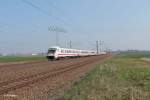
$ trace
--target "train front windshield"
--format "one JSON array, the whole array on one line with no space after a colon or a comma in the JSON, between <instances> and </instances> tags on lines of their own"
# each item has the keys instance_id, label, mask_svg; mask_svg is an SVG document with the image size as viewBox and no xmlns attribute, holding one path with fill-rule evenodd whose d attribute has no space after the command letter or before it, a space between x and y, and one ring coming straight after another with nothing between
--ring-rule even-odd
<instances>
[{"instance_id":1,"label":"train front windshield","mask_svg":"<svg viewBox=\"0 0 150 100\"><path fill-rule=\"evenodd\" d=\"M48 53L54 54L56 51L56 49L52 48L48 50Z\"/></svg>"},{"instance_id":2,"label":"train front windshield","mask_svg":"<svg viewBox=\"0 0 150 100\"><path fill-rule=\"evenodd\" d=\"M56 50L49 50L48 53L55 53Z\"/></svg>"}]
</instances>

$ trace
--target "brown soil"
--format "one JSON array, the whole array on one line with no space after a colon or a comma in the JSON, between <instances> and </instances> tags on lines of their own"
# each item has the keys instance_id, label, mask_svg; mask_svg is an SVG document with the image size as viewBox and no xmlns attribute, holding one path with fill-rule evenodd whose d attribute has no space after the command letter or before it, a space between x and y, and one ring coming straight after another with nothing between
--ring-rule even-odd
<instances>
[{"instance_id":1,"label":"brown soil","mask_svg":"<svg viewBox=\"0 0 150 100\"><path fill-rule=\"evenodd\" d=\"M107 59L111 57L111 55L103 55L101 56L96 56L80 58L68 59L56 61L52 61L48 62L49 61L40 62L36 62L26 63L20 64L6 65L6 67L2 66L0 66L0 90L4 88L2 87L7 87L7 85L5 86L1 86L9 83L14 84L19 83L18 87L19 86L22 79L24 82L24 79L27 80L26 84L22 85L21 87L13 88L8 91L0 96L0 100L2 99L7 100L43 100L58 99L63 94L65 90L67 90L75 83L81 80L83 77L84 76L97 65L101 63ZM41 78L40 73L44 73L42 77L44 78ZM61 73L58 73L59 69ZM55 73L54 75L50 75L53 73ZM38 79L36 80L32 80L36 78ZM66 67L68 69L63 69ZM47 73L48 75L50 77L47 77ZM12 82L14 81L15 83ZM6 84L1 84L4 83ZM70 65L70 69L69 67Z\"/></svg>"}]
</instances>

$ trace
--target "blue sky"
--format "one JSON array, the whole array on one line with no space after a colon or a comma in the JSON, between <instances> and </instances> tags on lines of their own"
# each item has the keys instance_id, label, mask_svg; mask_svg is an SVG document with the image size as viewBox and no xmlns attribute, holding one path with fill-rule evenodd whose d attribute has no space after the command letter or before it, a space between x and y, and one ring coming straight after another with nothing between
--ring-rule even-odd
<instances>
[{"instance_id":1,"label":"blue sky","mask_svg":"<svg viewBox=\"0 0 150 100\"><path fill-rule=\"evenodd\" d=\"M103 48L110 48L114 50L120 49L122 50L131 49L150 50L150 45L149 47L150 39L150 5L150 0L24 0L30 2L40 8L42 11L30 5L22 0L0 0L0 52L6 52L11 53L20 52L24 53L29 52L38 52L45 51L51 46L55 45L55 33L48 31L48 27L53 25L59 27L66 29L68 33L59 33L59 42L62 47L68 47L68 42L71 40L74 48L85 49L95 49L95 40L100 40L104 41Z\"/></svg>"}]
</instances>

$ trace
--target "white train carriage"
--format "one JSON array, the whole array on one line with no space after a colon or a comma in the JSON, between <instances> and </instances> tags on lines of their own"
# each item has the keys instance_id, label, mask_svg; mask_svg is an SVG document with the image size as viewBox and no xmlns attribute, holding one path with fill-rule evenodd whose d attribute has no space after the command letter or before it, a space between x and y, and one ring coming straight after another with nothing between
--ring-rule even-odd
<instances>
[{"instance_id":1,"label":"white train carriage","mask_svg":"<svg viewBox=\"0 0 150 100\"><path fill-rule=\"evenodd\" d=\"M64 48L56 47L52 47L48 49L47 58L50 59L55 59L67 57L73 57L86 56L94 55L98 54L94 51L83 50L73 49Z\"/></svg>"}]
</instances>

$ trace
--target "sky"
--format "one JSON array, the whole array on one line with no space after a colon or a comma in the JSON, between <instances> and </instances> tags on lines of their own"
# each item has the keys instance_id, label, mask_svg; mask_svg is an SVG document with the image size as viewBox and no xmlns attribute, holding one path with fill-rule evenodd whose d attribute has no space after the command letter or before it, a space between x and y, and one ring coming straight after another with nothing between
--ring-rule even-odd
<instances>
[{"instance_id":1,"label":"sky","mask_svg":"<svg viewBox=\"0 0 150 100\"><path fill-rule=\"evenodd\" d=\"M63 29L67 31L66 33L58 32L59 42L60 47L69 47L69 41L72 41L72 48L93 50L96 49L96 41L103 41L102 49L108 48L114 50L124 50L131 49L146 50L150 50L150 45L149 47L150 39L150 5L150 0L0 0L0 53L17 53L44 52L50 47L56 45L56 32L48 30L48 27L55 26L59 28Z\"/></svg>"}]
</instances>

